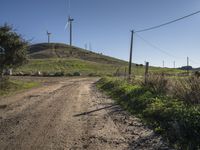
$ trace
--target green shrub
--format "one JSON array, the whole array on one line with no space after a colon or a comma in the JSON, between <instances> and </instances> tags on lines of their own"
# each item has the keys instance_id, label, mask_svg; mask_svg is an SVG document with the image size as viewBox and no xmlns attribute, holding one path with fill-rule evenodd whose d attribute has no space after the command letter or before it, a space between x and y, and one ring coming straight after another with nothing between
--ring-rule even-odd
<instances>
[{"instance_id":1,"label":"green shrub","mask_svg":"<svg viewBox=\"0 0 200 150\"><path fill-rule=\"evenodd\" d=\"M57 72L53 75L56 76L64 76L64 72Z\"/></svg>"},{"instance_id":2,"label":"green shrub","mask_svg":"<svg viewBox=\"0 0 200 150\"><path fill-rule=\"evenodd\" d=\"M49 72L48 75L50 77L54 77L55 75L55 73L53 72Z\"/></svg>"},{"instance_id":3,"label":"green shrub","mask_svg":"<svg viewBox=\"0 0 200 150\"><path fill-rule=\"evenodd\" d=\"M74 71L73 76L81 76L81 73L79 72L75 72Z\"/></svg>"}]
</instances>

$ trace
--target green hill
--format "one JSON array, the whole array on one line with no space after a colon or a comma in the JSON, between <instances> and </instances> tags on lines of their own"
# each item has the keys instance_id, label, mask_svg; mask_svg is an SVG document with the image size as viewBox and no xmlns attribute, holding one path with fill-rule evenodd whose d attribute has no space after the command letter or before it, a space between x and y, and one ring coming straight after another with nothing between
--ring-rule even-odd
<instances>
[{"instance_id":1,"label":"green hill","mask_svg":"<svg viewBox=\"0 0 200 150\"><path fill-rule=\"evenodd\" d=\"M65 74L72 74L77 71L83 75L111 75L115 74L119 75L123 75L128 72L128 62L115 58L107 56L90 51L76 47L64 44L58 43L42 43L38 44L32 45L31 44L29 52L29 62L13 71L17 74L20 72L27 74L34 74L39 71L45 74L53 74L61 72ZM150 67L150 72L159 72L174 73L178 73L180 70L172 69L164 69L156 67ZM137 66L133 63L133 70L134 74L139 75L144 75L144 66Z\"/></svg>"},{"instance_id":2,"label":"green hill","mask_svg":"<svg viewBox=\"0 0 200 150\"><path fill-rule=\"evenodd\" d=\"M49 43L51 44L45 43L39 43L41 44L37 44L30 46L29 55L31 59L38 59L57 58L73 58L90 61L99 63L120 64L125 64L128 62L122 61L122 60L107 56L83 49L77 47L71 46L65 44L57 43Z\"/></svg>"}]
</instances>

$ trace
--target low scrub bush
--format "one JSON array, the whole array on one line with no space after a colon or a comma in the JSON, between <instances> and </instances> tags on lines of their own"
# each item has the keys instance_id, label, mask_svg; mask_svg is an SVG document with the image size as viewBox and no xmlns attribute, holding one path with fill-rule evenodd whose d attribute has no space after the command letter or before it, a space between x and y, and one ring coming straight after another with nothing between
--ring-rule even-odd
<instances>
[{"instance_id":1,"label":"low scrub bush","mask_svg":"<svg viewBox=\"0 0 200 150\"><path fill-rule=\"evenodd\" d=\"M42 75L44 77L55 77L64 76L65 75L64 72L43 72Z\"/></svg>"},{"instance_id":2,"label":"low scrub bush","mask_svg":"<svg viewBox=\"0 0 200 150\"><path fill-rule=\"evenodd\" d=\"M181 79L177 81L176 82L176 83L173 89L173 96L190 104L200 104L200 78L193 76L195 77L191 77L187 79Z\"/></svg>"},{"instance_id":3,"label":"low scrub bush","mask_svg":"<svg viewBox=\"0 0 200 150\"><path fill-rule=\"evenodd\" d=\"M142 82L142 86L146 88L153 93L158 94L166 94L166 93L168 90L169 84L168 86L169 80L170 79L165 78L165 76L163 75L149 74L147 78L146 82Z\"/></svg>"},{"instance_id":4,"label":"low scrub bush","mask_svg":"<svg viewBox=\"0 0 200 150\"><path fill-rule=\"evenodd\" d=\"M74 71L73 76L81 76L81 73L79 72L75 72Z\"/></svg>"},{"instance_id":5,"label":"low scrub bush","mask_svg":"<svg viewBox=\"0 0 200 150\"><path fill-rule=\"evenodd\" d=\"M53 75L56 76L64 76L65 75L64 72L57 72Z\"/></svg>"},{"instance_id":6,"label":"low scrub bush","mask_svg":"<svg viewBox=\"0 0 200 150\"><path fill-rule=\"evenodd\" d=\"M55 73L53 72L49 72L48 75L48 77L54 77L55 75Z\"/></svg>"}]
</instances>

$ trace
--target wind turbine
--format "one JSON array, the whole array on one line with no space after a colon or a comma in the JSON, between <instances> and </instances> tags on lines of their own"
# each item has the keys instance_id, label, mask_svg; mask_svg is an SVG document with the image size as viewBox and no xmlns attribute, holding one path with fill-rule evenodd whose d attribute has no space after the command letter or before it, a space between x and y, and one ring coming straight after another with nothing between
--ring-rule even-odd
<instances>
[{"instance_id":1,"label":"wind turbine","mask_svg":"<svg viewBox=\"0 0 200 150\"><path fill-rule=\"evenodd\" d=\"M48 41L48 43L50 43L50 39L51 33L47 31Z\"/></svg>"},{"instance_id":2,"label":"wind turbine","mask_svg":"<svg viewBox=\"0 0 200 150\"><path fill-rule=\"evenodd\" d=\"M72 22L74 21L73 17L72 19L70 15L68 18L68 19L67 23L65 27L66 31L69 26L70 34L70 46L72 46Z\"/></svg>"}]
</instances>

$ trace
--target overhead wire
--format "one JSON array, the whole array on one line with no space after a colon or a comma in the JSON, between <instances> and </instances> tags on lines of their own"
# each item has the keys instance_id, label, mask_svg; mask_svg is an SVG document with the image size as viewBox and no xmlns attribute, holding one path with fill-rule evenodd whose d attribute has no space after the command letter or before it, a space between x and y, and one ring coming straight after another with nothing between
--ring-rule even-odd
<instances>
[{"instance_id":1,"label":"overhead wire","mask_svg":"<svg viewBox=\"0 0 200 150\"><path fill-rule=\"evenodd\" d=\"M152 30L168 25L173 23L184 19L190 17L199 13L200 13L200 11L195 11L197 12L194 12L185 16L179 18L165 23L158 25L143 29L135 31L133 32L135 33L139 33ZM137 36L138 37L144 42L155 49L169 56L176 58L178 58L178 57L171 54L162 49L146 40L138 34L136 34ZM190 60L190 61L196 64L200 64L195 61L191 59Z\"/></svg>"},{"instance_id":2,"label":"overhead wire","mask_svg":"<svg viewBox=\"0 0 200 150\"><path fill-rule=\"evenodd\" d=\"M151 47L167 55L171 57L178 58L180 57L178 57L173 55L168 52L167 52L164 50L160 48L154 44L153 44L145 39L141 36L139 34L135 33L135 35L139 38L145 43Z\"/></svg>"},{"instance_id":3,"label":"overhead wire","mask_svg":"<svg viewBox=\"0 0 200 150\"><path fill-rule=\"evenodd\" d=\"M197 62L190 58L189 57L189 61L194 63L195 64L199 65L200 63Z\"/></svg>"},{"instance_id":4,"label":"overhead wire","mask_svg":"<svg viewBox=\"0 0 200 150\"><path fill-rule=\"evenodd\" d=\"M135 32L140 33L138 32L143 32L155 29L168 25L181 20L192 16L197 14L200 13L200 9L199 11L197 11L193 13L187 15L179 18L165 23L158 25L143 29L135 31Z\"/></svg>"},{"instance_id":5,"label":"overhead wire","mask_svg":"<svg viewBox=\"0 0 200 150\"><path fill-rule=\"evenodd\" d=\"M167 52L154 44L153 44L145 39L137 33L137 35L135 32L135 35L139 38L145 43L151 47L171 57L173 57L179 59L184 59L186 58L178 57L176 56L168 52ZM195 63L193 64L199 65L200 63L197 62L190 58L189 57L190 62Z\"/></svg>"}]
</instances>

